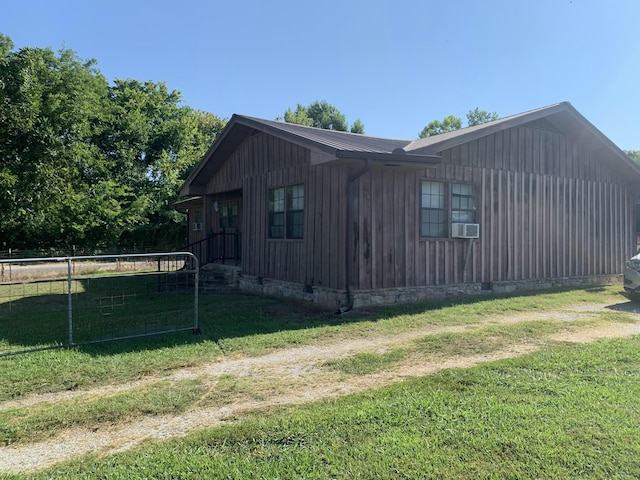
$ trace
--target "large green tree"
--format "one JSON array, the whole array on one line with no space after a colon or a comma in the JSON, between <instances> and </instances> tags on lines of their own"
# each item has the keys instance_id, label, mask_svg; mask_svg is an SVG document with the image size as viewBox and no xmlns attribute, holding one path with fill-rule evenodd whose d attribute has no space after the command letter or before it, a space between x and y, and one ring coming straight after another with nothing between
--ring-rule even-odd
<instances>
[{"instance_id":1,"label":"large green tree","mask_svg":"<svg viewBox=\"0 0 640 480\"><path fill-rule=\"evenodd\" d=\"M442 120L433 120L423 128L419 134L419 138L425 138L427 137L461 129L463 125L462 119L453 115L449 115ZM473 126L496 120L500 117L496 112L487 112L476 107L474 110L470 110L466 115L467 119L467 126Z\"/></svg>"},{"instance_id":2,"label":"large green tree","mask_svg":"<svg viewBox=\"0 0 640 480\"><path fill-rule=\"evenodd\" d=\"M5 51L5 57L0 69L0 178L0 208L3 212L0 233L5 241L16 243L65 243L84 238L91 227L82 219L84 212L94 200L91 196L92 188L100 189L105 174L96 177L105 167L93 141L102 128L102 110L108 88L107 81L95 70L93 61L83 62L70 50L63 50L57 55L49 49L23 48L16 52ZM100 223L102 219L92 218L91 224Z\"/></svg>"},{"instance_id":3,"label":"large green tree","mask_svg":"<svg viewBox=\"0 0 640 480\"><path fill-rule=\"evenodd\" d=\"M111 87L96 67L95 61L82 61L72 50L62 50L56 54L51 49L23 48L15 50L9 37L0 35L0 212L0 237L7 246L21 247L84 246L114 246L124 243L161 243L178 240L183 234L183 219L171 207L180 183L223 127L224 121L211 114L180 105L180 92L168 90L164 84L131 80L117 80Z\"/></svg>"},{"instance_id":4,"label":"large green tree","mask_svg":"<svg viewBox=\"0 0 640 480\"><path fill-rule=\"evenodd\" d=\"M161 243L176 243L183 233L182 215L175 212L171 204L175 200L178 188L191 169L225 125L224 121L212 114L195 110L179 105L181 94L177 91L169 91L164 83L144 82L133 80L117 80L109 90L110 123L105 135L100 140L100 149L107 157L115 160L111 168L120 184L126 185L137 194L135 200L143 210L143 220L121 234L128 242Z\"/></svg>"},{"instance_id":5,"label":"large green tree","mask_svg":"<svg viewBox=\"0 0 640 480\"><path fill-rule=\"evenodd\" d=\"M304 105L298 104L295 111L289 108L285 113L283 118L285 122L332 130L343 131L349 131L349 126L344 115L338 109L325 100L323 101L316 101L305 107ZM364 134L364 125L358 118L351 127L350 132L355 133Z\"/></svg>"}]
</instances>

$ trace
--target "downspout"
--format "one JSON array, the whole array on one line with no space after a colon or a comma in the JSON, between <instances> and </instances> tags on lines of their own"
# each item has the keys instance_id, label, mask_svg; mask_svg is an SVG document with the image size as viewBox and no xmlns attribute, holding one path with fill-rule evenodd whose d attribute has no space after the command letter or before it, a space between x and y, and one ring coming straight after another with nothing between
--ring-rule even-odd
<instances>
[{"instance_id":1,"label":"downspout","mask_svg":"<svg viewBox=\"0 0 640 480\"><path fill-rule=\"evenodd\" d=\"M347 305L340 308L338 313L344 314L353 308L354 301L353 292L353 272L355 264L354 253L354 232L357 227L354 224L354 202L353 183L364 174L370 171L372 163L372 159L367 158L363 167L350 175L347 180L347 205L346 220L347 226L346 230L345 267L346 291L347 295Z\"/></svg>"}]
</instances>

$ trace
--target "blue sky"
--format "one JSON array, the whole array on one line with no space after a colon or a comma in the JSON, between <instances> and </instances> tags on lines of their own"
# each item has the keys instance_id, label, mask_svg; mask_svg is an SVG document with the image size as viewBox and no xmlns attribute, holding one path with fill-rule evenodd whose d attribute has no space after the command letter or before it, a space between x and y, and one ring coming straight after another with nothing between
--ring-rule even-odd
<instances>
[{"instance_id":1,"label":"blue sky","mask_svg":"<svg viewBox=\"0 0 640 480\"><path fill-rule=\"evenodd\" d=\"M95 58L101 71L110 82L119 77L166 82L169 88L182 91L184 104L228 118L234 113L272 119L299 103L306 105L316 100L326 100L342 111L350 123L360 117L369 135L413 140L428 122L452 114L462 117L475 106L505 116L567 100L622 149L640 149L639 117L640 111L640 0L394 0L342 0L148 1L34 0L4 3L0 17L0 32L10 37L17 47L71 48L83 59Z\"/></svg>"}]
</instances>

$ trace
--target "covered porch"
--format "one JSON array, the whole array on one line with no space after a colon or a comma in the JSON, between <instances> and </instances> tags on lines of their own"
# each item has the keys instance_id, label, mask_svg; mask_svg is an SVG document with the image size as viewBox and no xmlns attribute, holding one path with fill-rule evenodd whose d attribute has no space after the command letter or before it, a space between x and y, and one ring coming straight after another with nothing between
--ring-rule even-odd
<instances>
[{"instance_id":1,"label":"covered porch","mask_svg":"<svg viewBox=\"0 0 640 480\"><path fill-rule=\"evenodd\" d=\"M212 263L216 263L240 266L242 257L241 251L242 243L242 189L215 194L193 197L174 203L175 208L187 214L187 244L183 250L193 253L198 259L201 266Z\"/></svg>"}]
</instances>

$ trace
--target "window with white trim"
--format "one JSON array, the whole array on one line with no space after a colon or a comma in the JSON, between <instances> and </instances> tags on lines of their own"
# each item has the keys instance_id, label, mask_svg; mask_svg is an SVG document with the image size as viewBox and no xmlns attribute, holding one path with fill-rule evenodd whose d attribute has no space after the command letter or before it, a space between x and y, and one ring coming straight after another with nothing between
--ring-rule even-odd
<instances>
[{"instance_id":1,"label":"window with white trim","mask_svg":"<svg viewBox=\"0 0 640 480\"><path fill-rule=\"evenodd\" d=\"M304 184L275 188L269 190L269 238L273 238L302 239L304 228Z\"/></svg>"},{"instance_id":2,"label":"window with white trim","mask_svg":"<svg viewBox=\"0 0 640 480\"><path fill-rule=\"evenodd\" d=\"M421 190L420 233L422 237L448 238L450 234L450 223L475 223L476 218L477 202L474 185L428 181L422 181Z\"/></svg>"}]
</instances>

